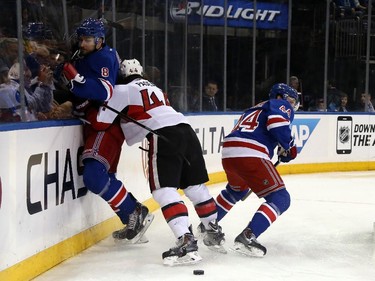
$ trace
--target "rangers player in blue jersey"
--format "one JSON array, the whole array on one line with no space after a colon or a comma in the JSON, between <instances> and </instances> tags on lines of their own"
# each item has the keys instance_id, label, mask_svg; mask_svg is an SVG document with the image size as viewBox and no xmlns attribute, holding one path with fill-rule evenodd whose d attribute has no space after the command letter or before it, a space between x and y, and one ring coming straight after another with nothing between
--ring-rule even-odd
<instances>
[{"instance_id":1,"label":"rangers player in blue jersey","mask_svg":"<svg viewBox=\"0 0 375 281\"><path fill-rule=\"evenodd\" d=\"M257 237L261 234L283 213L290 207L290 196L281 177L271 161L275 148L279 146L279 158L281 162L288 162L297 156L297 150L291 135L290 125L294 117L294 112L298 107L298 93L292 88L285 84L275 84L270 91L270 99L255 106L245 111L240 118L231 133L224 138L222 154L222 164L227 176L228 182L226 187L216 198L218 209L218 220L222 219L238 201L244 198L251 191L260 198L264 198L265 202L261 204L244 230L235 239L234 250L249 256L264 256L267 249L257 241Z\"/></svg>"},{"instance_id":2,"label":"rangers player in blue jersey","mask_svg":"<svg viewBox=\"0 0 375 281\"><path fill-rule=\"evenodd\" d=\"M105 44L105 30L103 22L98 19L88 18L83 21L76 31L79 48L73 57L73 62L63 64L63 77L66 84L75 97L74 104L76 113L86 121L84 125L84 139L85 143L82 158L84 166L83 179L87 189L105 199L126 226L122 229L113 233L113 237L129 243L137 243L153 219L153 215L149 213L147 207L138 202L131 193L127 191L123 183L115 177L124 137L119 122L114 122L106 130L96 131L91 124L96 118L100 104L109 100L112 96L119 69L119 59L116 51Z\"/></svg>"}]
</instances>

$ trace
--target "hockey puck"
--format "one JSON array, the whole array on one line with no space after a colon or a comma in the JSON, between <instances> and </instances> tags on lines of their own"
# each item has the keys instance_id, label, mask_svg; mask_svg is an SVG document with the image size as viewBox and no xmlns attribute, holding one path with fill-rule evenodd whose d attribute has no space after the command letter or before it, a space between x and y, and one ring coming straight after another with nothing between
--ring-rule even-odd
<instances>
[{"instance_id":1,"label":"hockey puck","mask_svg":"<svg viewBox=\"0 0 375 281\"><path fill-rule=\"evenodd\" d=\"M204 270L194 270L193 273L195 275L204 275Z\"/></svg>"}]
</instances>

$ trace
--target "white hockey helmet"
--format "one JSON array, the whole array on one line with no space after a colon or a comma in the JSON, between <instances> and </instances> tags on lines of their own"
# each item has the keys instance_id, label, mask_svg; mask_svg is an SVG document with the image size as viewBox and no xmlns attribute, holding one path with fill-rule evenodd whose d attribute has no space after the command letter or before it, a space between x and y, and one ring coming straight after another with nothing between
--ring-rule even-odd
<instances>
[{"instance_id":1,"label":"white hockey helmet","mask_svg":"<svg viewBox=\"0 0 375 281\"><path fill-rule=\"evenodd\" d=\"M126 59L122 61L120 68L121 74L125 77L127 77L131 75L138 75L143 76L143 68L139 61L136 59L132 59L126 60Z\"/></svg>"}]
</instances>

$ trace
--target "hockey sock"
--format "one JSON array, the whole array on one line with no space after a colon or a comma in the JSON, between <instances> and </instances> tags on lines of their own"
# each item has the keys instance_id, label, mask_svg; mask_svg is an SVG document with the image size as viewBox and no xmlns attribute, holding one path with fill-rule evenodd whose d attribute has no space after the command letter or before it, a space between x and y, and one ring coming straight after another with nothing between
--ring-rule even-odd
<instances>
[{"instance_id":1,"label":"hockey sock","mask_svg":"<svg viewBox=\"0 0 375 281\"><path fill-rule=\"evenodd\" d=\"M217 220L219 221L230 211L233 206L247 194L248 190L240 191L234 191L231 186L227 184L225 189L221 191L221 193L217 196L216 200L218 212L218 215Z\"/></svg>"},{"instance_id":2,"label":"hockey sock","mask_svg":"<svg viewBox=\"0 0 375 281\"><path fill-rule=\"evenodd\" d=\"M276 211L272 208L270 204L267 203L263 203L256 212L248 226L252 231L257 238L260 234L261 234L277 219L278 215Z\"/></svg>"},{"instance_id":3,"label":"hockey sock","mask_svg":"<svg viewBox=\"0 0 375 281\"><path fill-rule=\"evenodd\" d=\"M161 208L164 217L169 226L174 234L176 238L178 238L185 234L189 232L188 227L189 227L188 216L188 210L184 203L182 201L178 202L175 202L167 205Z\"/></svg>"},{"instance_id":4,"label":"hockey sock","mask_svg":"<svg viewBox=\"0 0 375 281\"><path fill-rule=\"evenodd\" d=\"M216 204L213 198L210 199L204 202L202 202L196 205L195 206L196 213L197 213L201 221L207 229L209 223L217 218L217 209Z\"/></svg>"},{"instance_id":5,"label":"hockey sock","mask_svg":"<svg viewBox=\"0 0 375 281\"><path fill-rule=\"evenodd\" d=\"M169 226L174 234L176 238L178 238L186 233L190 233L189 229L188 210L183 201L181 201L181 197L176 188L172 187L162 187L164 188L157 189L152 192L154 198L159 204L164 217Z\"/></svg>"},{"instance_id":6,"label":"hockey sock","mask_svg":"<svg viewBox=\"0 0 375 281\"><path fill-rule=\"evenodd\" d=\"M252 220L249 224L249 226L252 230L255 236L257 237L265 231L277 218L279 216L285 212L289 208L290 204L290 196L287 190L284 188L273 192L265 197L266 202L261 205L255 214Z\"/></svg>"},{"instance_id":7,"label":"hockey sock","mask_svg":"<svg viewBox=\"0 0 375 281\"><path fill-rule=\"evenodd\" d=\"M118 180L111 180L111 183L106 193L102 195L102 198L106 200L113 210L114 210L121 220L123 224L128 224L129 219L129 215L133 212L136 206L137 201L131 193L127 191L123 184Z\"/></svg>"},{"instance_id":8,"label":"hockey sock","mask_svg":"<svg viewBox=\"0 0 375 281\"><path fill-rule=\"evenodd\" d=\"M200 185L195 185L187 187L184 191L185 194L190 200L194 205L196 212L204 226L207 228L210 222L217 219L217 207L215 201L210 194L205 184L198 184Z\"/></svg>"}]
</instances>

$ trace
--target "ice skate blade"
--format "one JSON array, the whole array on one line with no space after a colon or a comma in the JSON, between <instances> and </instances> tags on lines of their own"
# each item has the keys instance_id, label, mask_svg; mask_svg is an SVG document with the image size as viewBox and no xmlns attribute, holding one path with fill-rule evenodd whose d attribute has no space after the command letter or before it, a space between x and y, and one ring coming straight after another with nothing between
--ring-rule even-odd
<instances>
[{"instance_id":1,"label":"ice skate blade","mask_svg":"<svg viewBox=\"0 0 375 281\"><path fill-rule=\"evenodd\" d=\"M217 252L223 254L227 254L227 250L221 245L216 245L212 246L208 246L206 247L212 251Z\"/></svg>"},{"instance_id":2,"label":"ice skate blade","mask_svg":"<svg viewBox=\"0 0 375 281\"><path fill-rule=\"evenodd\" d=\"M261 258L264 257L265 253L261 250L255 247L247 246L244 245L244 244L237 242L235 242L233 247L229 248L233 251L241 254L246 256L253 257Z\"/></svg>"},{"instance_id":3,"label":"ice skate blade","mask_svg":"<svg viewBox=\"0 0 375 281\"><path fill-rule=\"evenodd\" d=\"M194 252L190 252L183 256L182 257L174 256L167 257L163 259L163 264L167 266L171 266L188 265L195 264L201 261L203 259L202 258L197 251L192 251Z\"/></svg>"},{"instance_id":4,"label":"ice skate blade","mask_svg":"<svg viewBox=\"0 0 375 281\"><path fill-rule=\"evenodd\" d=\"M143 227L139 233L132 239L128 240L129 239L122 239L114 238L116 243L127 244L140 244L147 243L148 241L148 240L145 236L145 239L142 239L142 238L147 230L148 228L151 224L154 218L154 215L150 213L149 213L143 222Z\"/></svg>"},{"instance_id":5,"label":"ice skate blade","mask_svg":"<svg viewBox=\"0 0 375 281\"><path fill-rule=\"evenodd\" d=\"M149 239L145 236L147 235L143 235L135 244L133 240L129 240L125 238L126 239L120 239L114 238L115 243L119 245L137 244L144 244L149 242Z\"/></svg>"}]
</instances>

